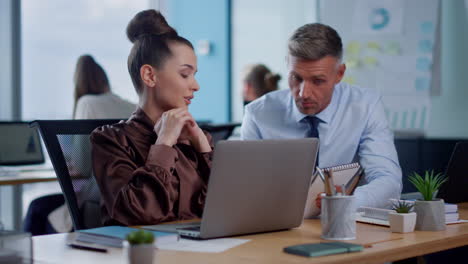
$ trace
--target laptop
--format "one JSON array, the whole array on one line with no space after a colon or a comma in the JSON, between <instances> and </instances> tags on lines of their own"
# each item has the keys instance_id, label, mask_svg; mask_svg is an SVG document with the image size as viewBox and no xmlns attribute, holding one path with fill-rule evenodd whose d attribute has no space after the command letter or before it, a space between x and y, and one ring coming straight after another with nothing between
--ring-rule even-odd
<instances>
[{"instance_id":1,"label":"laptop","mask_svg":"<svg viewBox=\"0 0 468 264\"><path fill-rule=\"evenodd\" d=\"M302 139L265 140L247 141L219 141L215 150L202 220L198 223L180 224L166 224L142 227L146 229L169 232L178 232L181 236L198 239L204 239L254 233L282 230L298 227L303 221L304 211L318 148L318 139L314 138Z\"/></svg>"},{"instance_id":2,"label":"laptop","mask_svg":"<svg viewBox=\"0 0 468 264\"><path fill-rule=\"evenodd\" d=\"M466 187L468 184L468 141L464 141L462 142L458 142L455 146L448 164L446 172L447 181L441 187L438 193L437 197L444 199L445 202L450 203L457 203L464 202L468 201L468 193Z\"/></svg>"},{"instance_id":3,"label":"laptop","mask_svg":"<svg viewBox=\"0 0 468 264\"><path fill-rule=\"evenodd\" d=\"M0 175L21 171L45 169L52 169L52 165L44 164L45 161L43 149L41 143L39 134L37 130L30 127L28 122L15 121L13 122L0 122Z\"/></svg>"}]
</instances>

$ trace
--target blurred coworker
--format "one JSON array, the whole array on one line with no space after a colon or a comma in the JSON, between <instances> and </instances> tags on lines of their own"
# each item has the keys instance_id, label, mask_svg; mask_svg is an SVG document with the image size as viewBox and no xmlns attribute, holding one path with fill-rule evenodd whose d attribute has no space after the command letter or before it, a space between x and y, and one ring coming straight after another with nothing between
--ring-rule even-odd
<instances>
[{"instance_id":1,"label":"blurred coworker","mask_svg":"<svg viewBox=\"0 0 468 264\"><path fill-rule=\"evenodd\" d=\"M73 119L125 119L129 117L136 108L136 105L127 101L112 93L110 87L107 75L102 67L89 55L83 55L78 58L75 70L74 77L74 83L75 87L74 94ZM23 229L33 235L39 235L73 231L73 226L71 217L65 204L63 194L52 194L37 198L31 202L24 223ZM91 164L89 161L90 144L86 137L71 137L71 143L80 151L73 158L68 165L73 166L83 175L88 177L92 177ZM86 192L93 193L99 191L91 186L84 188Z\"/></svg>"},{"instance_id":2,"label":"blurred coworker","mask_svg":"<svg viewBox=\"0 0 468 264\"><path fill-rule=\"evenodd\" d=\"M256 64L252 65L248 65L244 70L243 87L243 95L244 105L245 105L269 92L273 91L278 90L278 83L281 78L280 74L273 74L268 67L263 64Z\"/></svg>"}]
</instances>

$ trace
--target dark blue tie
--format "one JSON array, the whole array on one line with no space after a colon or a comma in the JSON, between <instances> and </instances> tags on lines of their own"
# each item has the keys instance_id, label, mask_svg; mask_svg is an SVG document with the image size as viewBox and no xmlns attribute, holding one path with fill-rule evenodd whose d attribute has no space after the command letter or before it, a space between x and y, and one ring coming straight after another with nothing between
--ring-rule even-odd
<instances>
[{"instance_id":1,"label":"dark blue tie","mask_svg":"<svg viewBox=\"0 0 468 264\"><path fill-rule=\"evenodd\" d=\"M314 116L305 116L301 121L305 123L309 126L309 128L307 132L306 137L310 137L319 138L318 127L320 121L319 118L318 118ZM317 152L316 165L318 167L319 157Z\"/></svg>"}]
</instances>

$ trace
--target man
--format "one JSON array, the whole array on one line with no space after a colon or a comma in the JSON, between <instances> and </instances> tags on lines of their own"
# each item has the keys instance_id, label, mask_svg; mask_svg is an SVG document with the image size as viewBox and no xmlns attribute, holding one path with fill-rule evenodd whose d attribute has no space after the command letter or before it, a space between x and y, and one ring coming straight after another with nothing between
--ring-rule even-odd
<instances>
[{"instance_id":1,"label":"man","mask_svg":"<svg viewBox=\"0 0 468 264\"><path fill-rule=\"evenodd\" d=\"M289 40L287 63L289 72L288 79L290 90L283 90L270 93L247 105L241 129L241 138L245 140L260 139L318 137L320 141L318 160L318 167L327 167L359 161L365 171L365 175L355 192L357 206L388 207L390 198L399 198L402 186L401 179L401 172L393 140L393 135L387 124L386 118L380 97L375 91L363 89L340 82L344 75L346 68L342 61L342 44L340 36L332 27L316 23L305 25L296 30Z\"/></svg>"}]
</instances>

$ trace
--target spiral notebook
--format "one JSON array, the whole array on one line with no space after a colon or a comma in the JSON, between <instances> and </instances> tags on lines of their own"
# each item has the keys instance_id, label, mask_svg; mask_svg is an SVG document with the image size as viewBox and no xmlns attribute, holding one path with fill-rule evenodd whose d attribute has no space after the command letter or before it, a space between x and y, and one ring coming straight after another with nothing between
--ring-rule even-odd
<instances>
[{"instance_id":1,"label":"spiral notebook","mask_svg":"<svg viewBox=\"0 0 468 264\"><path fill-rule=\"evenodd\" d=\"M359 162L325 168L321 169L325 172L323 173L328 173L332 170L334 185L340 186L345 185L347 195L351 195L354 191L358 184L363 174L363 170L359 163ZM304 218L312 218L317 217L320 213L320 209L315 205L315 201L316 197L319 193L324 192L324 184L322 180L318 176L317 171L312 178L311 185L309 191L308 198L304 214Z\"/></svg>"}]
</instances>

